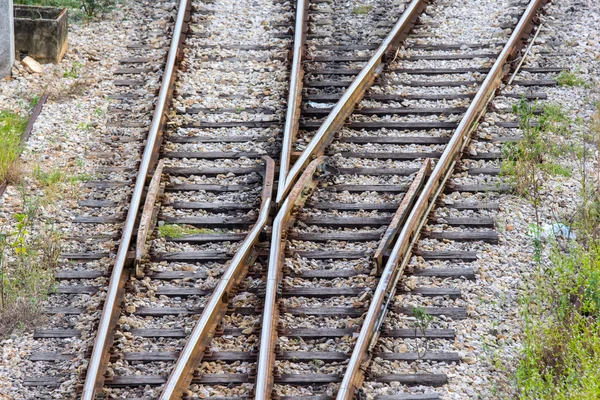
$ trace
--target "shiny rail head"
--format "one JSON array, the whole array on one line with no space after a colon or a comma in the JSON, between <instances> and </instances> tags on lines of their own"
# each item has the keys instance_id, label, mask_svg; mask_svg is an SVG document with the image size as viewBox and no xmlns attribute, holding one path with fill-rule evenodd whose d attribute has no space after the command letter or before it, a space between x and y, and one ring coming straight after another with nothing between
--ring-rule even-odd
<instances>
[{"instance_id":1,"label":"shiny rail head","mask_svg":"<svg viewBox=\"0 0 600 400\"><path fill-rule=\"evenodd\" d=\"M301 64L305 54L305 47L308 17L308 0L298 0L296 6L296 14L295 31L289 90L287 107L280 160L280 166L278 192L285 191L285 178L288 173L292 149L292 145L297 135L301 110L303 81L304 71Z\"/></svg>"},{"instance_id":2,"label":"shiny rail head","mask_svg":"<svg viewBox=\"0 0 600 400\"><path fill-rule=\"evenodd\" d=\"M285 245L285 233L294 223L296 214L312 193L317 184L319 179L325 177L327 173L327 163L328 157L322 156L312 161L292 189L282 205L275 218L273 226L266 283L264 304L262 320L256 378L255 399L270 399L273 388L273 371L275 360L275 344L277 340L277 326L279 315L277 303Z\"/></svg>"},{"instance_id":3,"label":"shiny rail head","mask_svg":"<svg viewBox=\"0 0 600 400\"><path fill-rule=\"evenodd\" d=\"M175 70L180 50L184 42L183 38L190 15L191 0L180 0L177 16L169 49L156 105L137 176L130 204L111 276L90 359L81 395L81 400L93 400L103 389L107 364L110 357L109 353L113 340L114 330L120 314L119 306L122 301L125 283L127 279L125 272L125 265L148 173L150 166L157 158L156 149L156 144L159 140L166 115L166 109L173 92L171 88L174 82Z\"/></svg>"},{"instance_id":4,"label":"shiny rail head","mask_svg":"<svg viewBox=\"0 0 600 400\"><path fill-rule=\"evenodd\" d=\"M209 346L215 332L226 312L229 301L234 298L234 291L246 276L249 265L255 260L257 254L253 249L262 231L268 220L271 204L271 196L273 188L275 165L274 161L267 155L262 158L265 169L263 177L262 200L257 221L239 247L230 264L221 277L216 287L185 345L167 380L159 399L162 400L181 399L192 381L194 372L201 364L205 351Z\"/></svg>"}]
</instances>

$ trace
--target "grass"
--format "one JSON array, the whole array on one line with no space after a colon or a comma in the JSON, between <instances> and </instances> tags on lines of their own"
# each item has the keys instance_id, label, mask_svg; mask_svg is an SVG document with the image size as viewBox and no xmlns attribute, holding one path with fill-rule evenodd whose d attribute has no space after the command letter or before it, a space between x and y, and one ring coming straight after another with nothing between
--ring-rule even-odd
<instances>
[{"instance_id":1,"label":"grass","mask_svg":"<svg viewBox=\"0 0 600 400\"><path fill-rule=\"evenodd\" d=\"M539 122L543 131L558 134L569 137L571 133L569 129L572 121L560 104L552 103L548 103L543 106L542 113L539 118Z\"/></svg>"},{"instance_id":2,"label":"grass","mask_svg":"<svg viewBox=\"0 0 600 400\"><path fill-rule=\"evenodd\" d=\"M77 62L73 62L71 69L68 71L64 72L63 77L68 78L74 79L79 77L79 69L83 66L81 63Z\"/></svg>"},{"instance_id":3,"label":"grass","mask_svg":"<svg viewBox=\"0 0 600 400\"><path fill-rule=\"evenodd\" d=\"M202 234L207 234L214 233L214 231L210 229L200 228L195 228L190 226L174 224L166 224L157 228L161 237L175 238L179 238L187 235Z\"/></svg>"},{"instance_id":4,"label":"grass","mask_svg":"<svg viewBox=\"0 0 600 400\"><path fill-rule=\"evenodd\" d=\"M557 82L559 86L565 86L569 87L578 86L586 86L586 81L580 77L578 75L576 72L568 71L565 70L560 72L557 78Z\"/></svg>"},{"instance_id":5,"label":"grass","mask_svg":"<svg viewBox=\"0 0 600 400\"><path fill-rule=\"evenodd\" d=\"M530 284L527 295L522 298L522 313L525 320L525 339L522 356L516 374L519 398L524 400L567 399L596 399L600 397L600 326L600 243L596 242L587 248L573 243L566 252L556 247L551 258L551 265L541 269Z\"/></svg>"},{"instance_id":6,"label":"grass","mask_svg":"<svg viewBox=\"0 0 600 400\"><path fill-rule=\"evenodd\" d=\"M503 175L514 183L518 192L524 196L531 195L531 190L537 190L536 187L549 176L555 176L572 177L572 168L559 164L558 157L570 154L581 155L581 150L580 146L570 141L564 144L558 143L551 139L552 134L570 138L571 134L570 128L573 121L559 104L550 103L543 106L541 114L537 118L538 125L530 125L534 122L537 109L535 104L531 105L525 99L521 99L519 103L513 107L513 111L519 119L521 129L523 133L523 139L516 143L507 143L503 149L505 156L502 166Z\"/></svg>"},{"instance_id":7,"label":"grass","mask_svg":"<svg viewBox=\"0 0 600 400\"><path fill-rule=\"evenodd\" d=\"M23 213L18 213L13 215L15 226L11 231L5 231L0 234L0 337L5 336L18 327L23 328L33 326L41 319L40 304L55 285L54 274L60 254L60 235L54 230L53 226L42 223L39 217L40 209L40 199L28 196L21 187L21 196L23 200Z\"/></svg>"},{"instance_id":8,"label":"grass","mask_svg":"<svg viewBox=\"0 0 600 400\"><path fill-rule=\"evenodd\" d=\"M28 123L28 119L12 112L4 111L0 111L0 182L7 180L14 182L18 181L20 175L18 166L19 158L22 149L21 142L21 137Z\"/></svg>"},{"instance_id":9,"label":"grass","mask_svg":"<svg viewBox=\"0 0 600 400\"><path fill-rule=\"evenodd\" d=\"M367 5L363 5L365 6L360 6L356 7L352 10L352 14L357 15L363 15L367 14L372 10L373 6Z\"/></svg>"},{"instance_id":10,"label":"grass","mask_svg":"<svg viewBox=\"0 0 600 400\"><path fill-rule=\"evenodd\" d=\"M50 171L46 172L42 171L40 166L36 165L34 168L32 173L33 177L37 182L40 185L47 188L64 182L68 179L65 173L58 169L54 169Z\"/></svg>"},{"instance_id":11,"label":"grass","mask_svg":"<svg viewBox=\"0 0 600 400\"><path fill-rule=\"evenodd\" d=\"M87 182L92 180L95 178L91 175L87 174L83 174L68 175L60 169L56 168L52 169L48 171L42 171L40 166L36 165L33 170L32 174L34 179L36 180L38 184L44 187L49 187L63 183L69 183L74 184L80 182Z\"/></svg>"},{"instance_id":12,"label":"grass","mask_svg":"<svg viewBox=\"0 0 600 400\"><path fill-rule=\"evenodd\" d=\"M76 190L77 188L76 184L80 182L85 182L95 179L92 175L82 173L70 175L58 168L54 168L44 172L39 165L35 165L32 171L32 176L36 183L44 189L44 195L43 199L45 204L63 196L68 187L65 185L71 185L72 189Z\"/></svg>"},{"instance_id":13,"label":"grass","mask_svg":"<svg viewBox=\"0 0 600 400\"><path fill-rule=\"evenodd\" d=\"M543 164L542 168L543 168L545 172L552 176L560 176L569 178L573 176L573 171L571 167L565 166L555 162L548 162Z\"/></svg>"},{"instance_id":14,"label":"grass","mask_svg":"<svg viewBox=\"0 0 600 400\"><path fill-rule=\"evenodd\" d=\"M542 243L539 234L541 230L540 219L536 216L536 223L531 225L535 266L520 296L520 314L524 322L524 339L515 379L519 400L579 400L600 398L600 284L600 184L597 180L598 168L590 173L589 165L597 165L599 155L591 156L600 138L600 103L596 114L589 121L589 130L582 133L580 144L571 139L566 144L554 145L551 133L560 133L563 128L556 128L555 124L570 126L574 123L581 125L581 121L570 121L565 112L556 106L545 107L538 129L533 131L524 127L525 144L524 153L513 152L514 162L521 163L521 172L530 169L541 171L546 174L545 178L552 176L570 176L571 171L560 164L556 156L567 156L578 161L581 169L578 179L580 187L579 196L574 196L571 214L555 216L553 211L546 211L549 215L544 215L543 220L565 223L576 232L576 240L561 237L548 239L548 243ZM531 148L542 151L530 158L526 157ZM532 114L521 108L520 115L527 120ZM535 189L539 191L547 183L545 179ZM556 189L561 181L555 181L551 188ZM589 141L589 147L585 147L585 140Z\"/></svg>"}]
</instances>

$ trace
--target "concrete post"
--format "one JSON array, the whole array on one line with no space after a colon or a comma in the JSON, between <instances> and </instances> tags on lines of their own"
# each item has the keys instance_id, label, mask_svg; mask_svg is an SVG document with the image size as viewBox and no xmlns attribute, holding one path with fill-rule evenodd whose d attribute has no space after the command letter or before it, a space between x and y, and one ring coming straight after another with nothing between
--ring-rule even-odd
<instances>
[{"instance_id":1,"label":"concrete post","mask_svg":"<svg viewBox=\"0 0 600 400\"><path fill-rule=\"evenodd\" d=\"M10 75L12 66L14 61L15 52L14 43L14 33L13 10L13 0L0 0L0 79Z\"/></svg>"}]
</instances>

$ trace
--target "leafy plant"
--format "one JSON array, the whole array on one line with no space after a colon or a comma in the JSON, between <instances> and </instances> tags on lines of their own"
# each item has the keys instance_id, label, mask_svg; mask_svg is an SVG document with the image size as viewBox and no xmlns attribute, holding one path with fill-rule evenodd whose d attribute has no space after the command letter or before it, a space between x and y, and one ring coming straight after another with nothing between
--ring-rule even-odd
<instances>
[{"instance_id":1,"label":"leafy plant","mask_svg":"<svg viewBox=\"0 0 600 400\"><path fill-rule=\"evenodd\" d=\"M530 201L535 210L536 225L540 225L539 209L542 198L541 191L545 178L546 172L542 166L547 155L548 146L542 135L541 125L534 122L535 105L531 105L523 97L513 108L513 112L518 116L520 127L523 133L523 138L517 143L508 142L503 148L504 158L502 165L502 172L514 185L517 192Z\"/></svg>"},{"instance_id":2,"label":"leafy plant","mask_svg":"<svg viewBox=\"0 0 600 400\"><path fill-rule=\"evenodd\" d=\"M566 86L570 87L577 86L586 86L586 81L578 76L576 72L569 71L561 71L557 77L557 82L559 86Z\"/></svg>"},{"instance_id":3,"label":"leafy plant","mask_svg":"<svg viewBox=\"0 0 600 400\"><path fill-rule=\"evenodd\" d=\"M51 225L43 224L39 219L39 201L29 198L23 203L24 213L14 213L15 227L12 231L0 233L0 336L7 334L16 327L29 325L39 317L39 303L44 300L54 285L53 275L60 255L60 237Z\"/></svg>"},{"instance_id":4,"label":"leafy plant","mask_svg":"<svg viewBox=\"0 0 600 400\"><path fill-rule=\"evenodd\" d=\"M365 5L356 7L352 10L352 14L357 15L363 15L368 13L372 10L373 6L369 5Z\"/></svg>"},{"instance_id":5,"label":"leafy plant","mask_svg":"<svg viewBox=\"0 0 600 400\"><path fill-rule=\"evenodd\" d=\"M28 123L28 119L12 112L4 111L0 111L0 183L6 179L8 179L12 182L18 181L20 174L20 169L18 165L19 156L22 150L21 141L21 137Z\"/></svg>"},{"instance_id":6,"label":"leafy plant","mask_svg":"<svg viewBox=\"0 0 600 400\"><path fill-rule=\"evenodd\" d=\"M74 79L79 77L79 69L84 65L78 62L74 62L71 67L72 68L68 71L64 72L63 77L68 78L70 78Z\"/></svg>"},{"instance_id":7,"label":"leafy plant","mask_svg":"<svg viewBox=\"0 0 600 400\"><path fill-rule=\"evenodd\" d=\"M433 316L427 312L425 308L421 307L414 307L413 311L415 336L417 339L419 332L423 338L421 342L423 345L423 349L419 346L417 340L416 351L418 359L422 359L426 354L428 350L428 342L426 334L428 328L433 320Z\"/></svg>"},{"instance_id":8,"label":"leafy plant","mask_svg":"<svg viewBox=\"0 0 600 400\"><path fill-rule=\"evenodd\" d=\"M114 0L80 0L83 9L85 14L89 18L97 17L101 13L105 13L110 11L114 8L116 1Z\"/></svg>"},{"instance_id":9,"label":"leafy plant","mask_svg":"<svg viewBox=\"0 0 600 400\"><path fill-rule=\"evenodd\" d=\"M196 228L188 226L181 225L175 224L167 224L158 227L158 231L161 237L175 238L179 238L187 235L200 234L207 234L214 233L214 231L210 229L200 228Z\"/></svg>"}]
</instances>

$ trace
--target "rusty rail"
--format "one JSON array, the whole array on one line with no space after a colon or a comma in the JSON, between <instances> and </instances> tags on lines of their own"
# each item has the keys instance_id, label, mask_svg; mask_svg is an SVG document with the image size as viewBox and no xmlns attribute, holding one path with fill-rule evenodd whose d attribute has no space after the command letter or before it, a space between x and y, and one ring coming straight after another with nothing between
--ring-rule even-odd
<instances>
[{"instance_id":1,"label":"rusty rail","mask_svg":"<svg viewBox=\"0 0 600 400\"><path fill-rule=\"evenodd\" d=\"M307 26L307 18L308 0L298 0L296 6L296 16L292 66L288 99L286 116L280 160L280 164L278 188L278 192L283 192L285 189L285 178L288 174L292 145L297 135L299 124L299 120L301 109L302 92L304 71L301 64L305 53L305 46Z\"/></svg>"},{"instance_id":2,"label":"rusty rail","mask_svg":"<svg viewBox=\"0 0 600 400\"><path fill-rule=\"evenodd\" d=\"M139 278L143 278L142 261L147 257L148 249L147 239L153 232L160 206L156 204L157 200L164 194L164 184L161 185L161 179L164 166L164 160L160 160L151 179L142 211L138 229L134 263L135 267L135 276Z\"/></svg>"},{"instance_id":3,"label":"rusty rail","mask_svg":"<svg viewBox=\"0 0 600 400\"><path fill-rule=\"evenodd\" d=\"M295 220L295 215L311 194L317 183L315 176L319 177L325 168L326 155L314 160L306 169L283 203L273 223L264 305L262 316L262 324L256 378L255 399L270 400L273 387L273 370L275 362L275 347L277 339L277 328L279 313L277 301L278 297L278 290L282 277L281 273L286 239L286 232L293 224Z\"/></svg>"},{"instance_id":4,"label":"rusty rail","mask_svg":"<svg viewBox=\"0 0 600 400\"><path fill-rule=\"evenodd\" d=\"M101 394L104 383L106 370L114 337L114 329L120 315L120 307L124 294L124 287L128 277L126 267L127 255L130 245L148 174L158 157L157 150L162 140L162 133L166 122L167 112L167 107L172 97L176 65L180 58L180 49L184 43L191 7L190 0L180 0L179 7L158 98L146 144L138 172L135 185L115 261L111 275L97 332L91 355L81 396L81 400L93 400L97 394Z\"/></svg>"},{"instance_id":5,"label":"rusty rail","mask_svg":"<svg viewBox=\"0 0 600 400\"><path fill-rule=\"evenodd\" d=\"M338 393L337 400L352 399L356 390L362 385L363 376L361 367L369 360L368 354L377 340L379 328L385 317L388 305L394 297L397 284L411 255L411 250L425 221L445 183L452 173L456 162L492 98L510 69L506 62L514 59L523 45L523 38L533 30L533 22L538 10L548 0L531 0L513 32L466 112L426 184L401 231L391 253L371 302Z\"/></svg>"},{"instance_id":6,"label":"rusty rail","mask_svg":"<svg viewBox=\"0 0 600 400\"><path fill-rule=\"evenodd\" d=\"M415 177L407 192L404 196L398 208L378 245L373 257L375 261L377 269L377 273L381 275L383 268L383 258L385 254L390 248L399 231L401 224L406 220L417 197L417 195L431 171L431 158L424 161L423 165Z\"/></svg>"},{"instance_id":7,"label":"rusty rail","mask_svg":"<svg viewBox=\"0 0 600 400\"><path fill-rule=\"evenodd\" d=\"M377 76L382 72L386 62L393 59L400 44L404 40L426 6L428 0L413 0L407 7L398 21L367 64L361 71L329 114L306 148L285 177L285 184L280 184L276 199L277 205L282 202L297 178L312 159L322 156L326 147L334 139L334 133L341 129L357 104L361 101L366 91L372 84ZM284 180L280 174L279 180Z\"/></svg>"},{"instance_id":8,"label":"rusty rail","mask_svg":"<svg viewBox=\"0 0 600 400\"><path fill-rule=\"evenodd\" d=\"M170 375L160 396L160 400L181 399L191 382L195 370L201 363L205 350L209 345L214 335L216 329L226 312L229 302L233 297L238 285L246 276L249 266L258 254L254 248L259 236L267 222L271 208L271 199L273 188L275 165L274 161L268 156L264 156L265 172L261 196L262 200L258 219L236 253L228 268L222 276L209 301L195 326Z\"/></svg>"}]
</instances>

